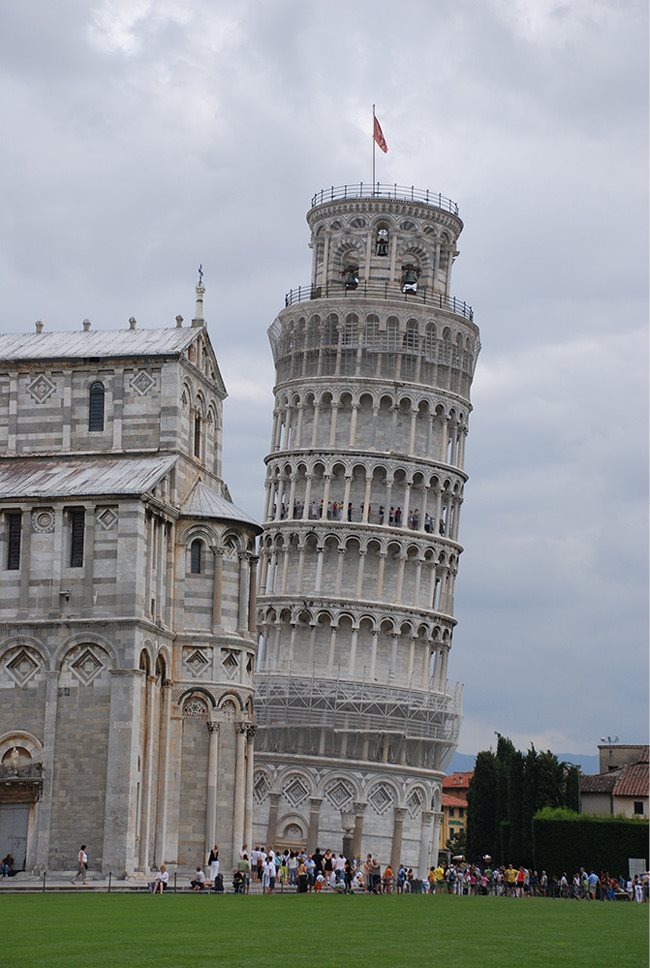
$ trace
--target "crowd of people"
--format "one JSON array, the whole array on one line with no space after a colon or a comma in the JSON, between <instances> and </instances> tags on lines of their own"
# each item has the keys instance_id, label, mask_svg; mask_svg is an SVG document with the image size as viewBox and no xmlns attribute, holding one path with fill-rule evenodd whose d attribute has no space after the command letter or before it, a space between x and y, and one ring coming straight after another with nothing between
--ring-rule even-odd
<instances>
[{"instance_id":1,"label":"crowd of people","mask_svg":"<svg viewBox=\"0 0 650 968\"><path fill-rule=\"evenodd\" d=\"M416 877L412 868L399 864L394 871L389 864L384 866L369 852L364 860L350 858L329 849L322 851L318 846L314 852L268 849L258 844L251 850L244 844L232 878L235 893L248 893L252 884L258 884L264 894L287 890L303 893L334 892L338 893L403 894L421 893L433 895L437 894L498 896L518 898L543 897L608 901L626 898L641 903L649 900L650 872L633 877L613 876L604 871L599 873L582 868L570 877L565 871L558 876L521 867L489 865L479 866L459 862L432 866L424 877ZM193 891L224 890L223 876L219 873L218 850L215 846L207 860L208 877L200 864L189 882ZM168 884L169 876L163 864L151 888L162 892Z\"/></svg>"}]
</instances>

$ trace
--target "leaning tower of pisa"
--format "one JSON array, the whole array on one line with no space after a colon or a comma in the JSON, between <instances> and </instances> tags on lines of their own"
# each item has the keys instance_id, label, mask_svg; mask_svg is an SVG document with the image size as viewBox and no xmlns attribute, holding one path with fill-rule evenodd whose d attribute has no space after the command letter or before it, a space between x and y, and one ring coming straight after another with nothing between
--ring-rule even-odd
<instances>
[{"instance_id":1,"label":"leaning tower of pisa","mask_svg":"<svg viewBox=\"0 0 650 968\"><path fill-rule=\"evenodd\" d=\"M472 380L480 343L470 306L450 295L451 270L462 225L456 204L438 194L395 186L350 185L317 193L307 214L313 255L312 282L291 291L269 332L276 369L274 423L267 465L265 523L261 549L260 612L261 633L257 671L257 732L254 786L257 842L279 847L318 846L361 856L371 851L385 864L403 862L423 873L438 854L442 774L456 746L461 716L461 690L447 679L454 624L454 591L459 555L459 521L466 475L463 469Z\"/></svg>"}]
</instances>

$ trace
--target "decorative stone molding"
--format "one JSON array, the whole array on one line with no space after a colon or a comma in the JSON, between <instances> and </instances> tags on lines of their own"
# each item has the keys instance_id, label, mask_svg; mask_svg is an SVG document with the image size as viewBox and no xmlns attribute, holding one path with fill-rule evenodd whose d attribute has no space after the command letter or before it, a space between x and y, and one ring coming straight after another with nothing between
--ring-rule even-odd
<instances>
[{"instance_id":1,"label":"decorative stone molding","mask_svg":"<svg viewBox=\"0 0 650 968\"><path fill-rule=\"evenodd\" d=\"M33 510L31 515L32 529L33 533L53 533L55 526L54 510L51 508L38 508Z\"/></svg>"},{"instance_id":2,"label":"decorative stone molding","mask_svg":"<svg viewBox=\"0 0 650 968\"><path fill-rule=\"evenodd\" d=\"M50 377L43 373L34 377L27 386L27 390L34 401L38 404L44 404L52 395L56 391L57 387L56 383Z\"/></svg>"}]
</instances>

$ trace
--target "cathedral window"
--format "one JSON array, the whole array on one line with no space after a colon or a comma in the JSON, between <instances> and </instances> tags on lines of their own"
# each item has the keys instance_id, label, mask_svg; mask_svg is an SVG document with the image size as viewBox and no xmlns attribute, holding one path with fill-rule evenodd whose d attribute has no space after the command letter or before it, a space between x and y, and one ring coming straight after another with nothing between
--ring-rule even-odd
<instances>
[{"instance_id":1,"label":"cathedral window","mask_svg":"<svg viewBox=\"0 0 650 968\"><path fill-rule=\"evenodd\" d=\"M190 570L191 574L201 574L203 570L203 543L199 538L192 541L190 548Z\"/></svg>"},{"instance_id":2,"label":"cathedral window","mask_svg":"<svg viewBox=\"0 0 650 968\"><path fill-rule=\"evenodd\" d=\"M21 512L10 512L6 514L7 526L7 570L18 570L20 566L21 534L21 528L22 516Z\"/></svg>"},{"instance_id":3,"label":"cathedral window","mask_svg":"<svg viewBox=\"0 0 650 968\"><path fill-rule=\"evenodd\" d=\"M69 567L82 567L84 559L84 541L85 519L85 511L82 507L81 509L73 509L69 511L70 529L70 550Z\"/></svg>"},{"instance_id":4,"label":"cathedral window","mask_svg":"<svg viewBox=\"0 0 650 968\"><path fill-rule=\"evenodd\" d=\"M201 455L201 435L202 431L201 424L201 416L197 413L194 418L194 446L193 451L195 457L200 459Z\"/></svg>"},{"instance_id":5,"label":"cathedral window","mask_svg":"<svg viewBox=\"0 0 650 968\"><path fill-rule=\"evenodd\" d=\"M89 413L88 430L92 432L103 431L104 427L105 391L104 385L100 382L95 382L90 386L89 395Z\"/></svg>"}]
</instances>

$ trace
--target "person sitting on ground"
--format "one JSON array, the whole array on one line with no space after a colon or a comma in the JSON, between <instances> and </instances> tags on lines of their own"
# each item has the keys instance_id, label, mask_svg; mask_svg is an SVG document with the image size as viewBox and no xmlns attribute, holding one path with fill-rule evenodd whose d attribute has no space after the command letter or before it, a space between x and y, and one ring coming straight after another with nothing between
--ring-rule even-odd
<instances>
[{"instance_id":1,"label":"person sitting on ground","mask_svg":"<svg viewBox=\"0 0 650 968\"><path fill-rule=\"evenodd\" d=\"M165 864L161 864L159 871L156 874L153 882L152 883L152 893L154 894L158 893L163 894L168 887L169 875L167 868Z\"/></svg>"},{"instance_id":2,"label":"person sitting on ground","mask_svg":"<svg viewBox=\"0 0 650 968\"><path fill-rule=\"evenodd\" d=\"M7 877L14 876L15 872L14 867L14 859L12 854L8 853L0 863L0 876Z\"/></svg>"},{"instance_id":3,"label":"person sitting on ground","mask_svg":"<svg viewBox=\"0 0 650 968\"><path fill-rule=\"evenodd\" d=\"M206 878L205 874L200 866L197 866L194 877L190 882L192 890L196 892L204 890L211 883Z\"/></svg>"}]
</instances>

